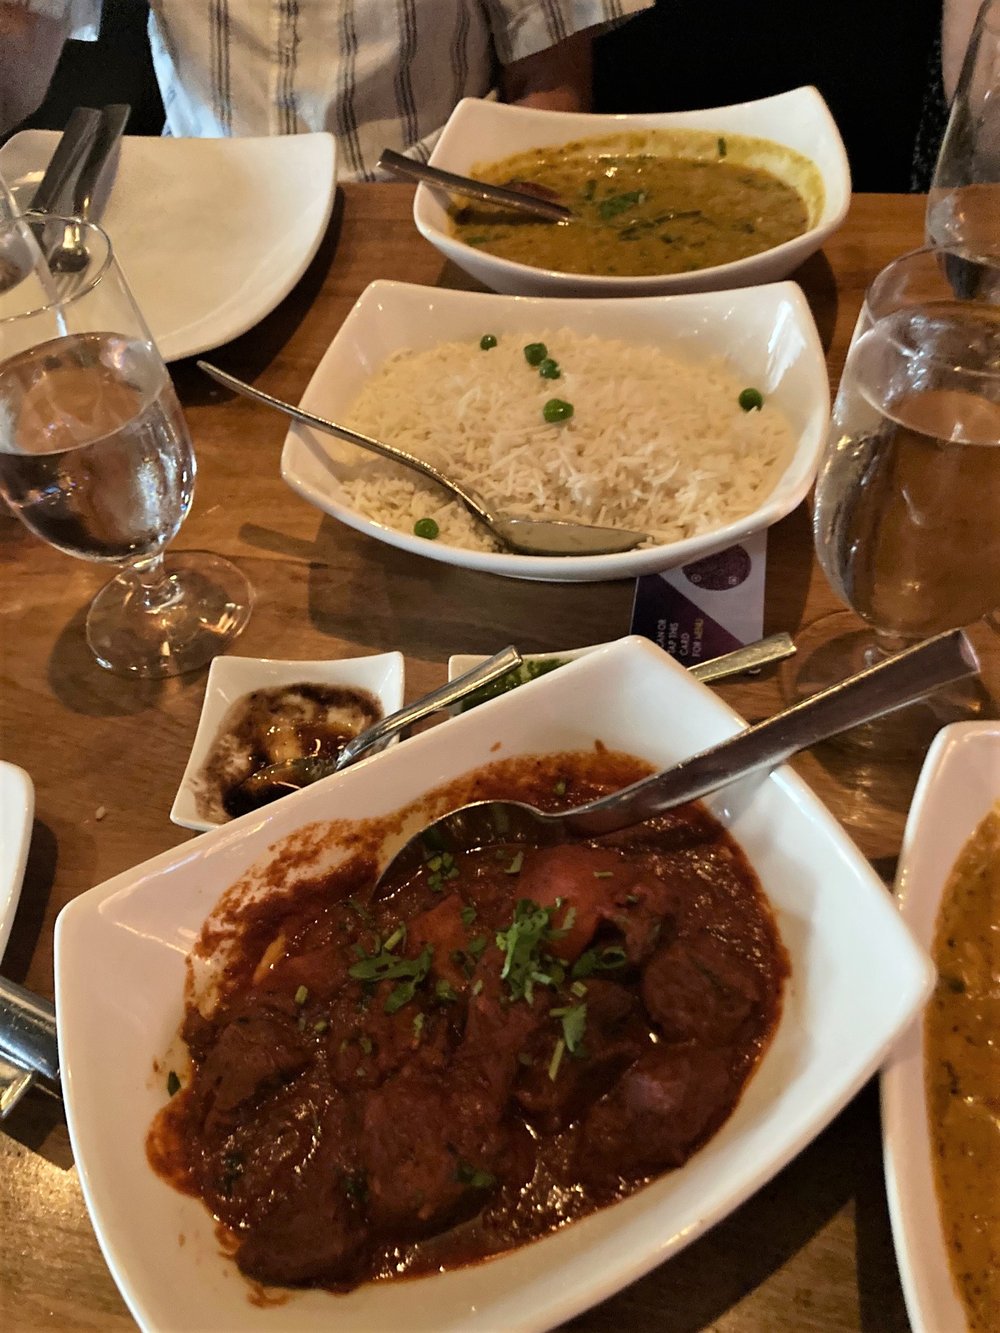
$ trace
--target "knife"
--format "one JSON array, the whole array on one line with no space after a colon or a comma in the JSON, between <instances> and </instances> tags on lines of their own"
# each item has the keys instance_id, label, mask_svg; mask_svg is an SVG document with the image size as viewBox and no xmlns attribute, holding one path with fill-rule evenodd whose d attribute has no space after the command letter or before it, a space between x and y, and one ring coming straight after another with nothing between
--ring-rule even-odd
<instances>
[{"instance_id":1,"label":"knife","mask_svg":"<svg viewBox=\"0 0 1000 1333\"><path fill-rule=\"evenodd\" d=\"M129 104L110 104L103 108L94 141L73 192L73 214L86 220L99 221L111 190L103 187L107 184L107 168L114 168L117 158L117 149L131 113Z\"/></svg>"},{"instance_id":2,"label":"knife","mask_svg":"<svg viewBox=\"0 0 1000 1333\"><path fill-rule=\"evenodd\" d=\"M101 124L102 114L94 108L77 107L71 114L42 179L32 199L31 211L43 213L58 213L70 205L74 183L85 165Z\"/></svg>"}]
</instances>

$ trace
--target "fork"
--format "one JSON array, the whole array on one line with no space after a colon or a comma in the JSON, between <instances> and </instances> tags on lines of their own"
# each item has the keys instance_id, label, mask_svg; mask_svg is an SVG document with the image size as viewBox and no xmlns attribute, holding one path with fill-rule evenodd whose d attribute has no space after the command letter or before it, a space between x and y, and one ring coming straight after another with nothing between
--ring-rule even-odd
<instances>
[{"instance_id":1,"label":"fork","mask_svg":"<svg viewBox=\"0 0 1000 1333\"><path fill-rule=\"evenodd\" d=\"M71 294L77 283L73 280L86 269L89 263L89 253L83 243L80 222L90 220L95 211L97 188L115 152L130 116L131 108L128 104L111 104L103 108L101 119L93 146L77 181L73 198L73 218L66 223L61 241L48 256L50 271L66 281L55 280L56 296L62 299Z\"/></svg>"}]
</instances>

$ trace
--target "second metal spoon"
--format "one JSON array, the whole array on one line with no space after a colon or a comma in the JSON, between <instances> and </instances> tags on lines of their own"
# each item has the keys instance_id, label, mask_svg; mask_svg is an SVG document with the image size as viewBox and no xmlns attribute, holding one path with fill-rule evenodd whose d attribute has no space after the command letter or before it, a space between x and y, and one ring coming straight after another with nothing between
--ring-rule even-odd
<instances>
[{"instance_id":1,"label":"second metal spoon","mask_svg":"<svg viewBox=\"0 0 1000 1333\"><path fill-rule=\"evenodd\" d=\"M482 498L469 488L446 476L430 464L403 450L352 430L274 397L200 359L197 366L216 381L234 392L282 412L296 421L346 441L424 475L455 496L475 518L510 552L540 556L576 556L620 553L631 550L648 538L648 533L554 520L536 520L502 515L490 509ZM322 451L315 451L326 467L331 462Z\"/></svg>"},{"instance_id":2,"label":"second metal spoon","mask_svg":"<svg viewBox=\"0 0 1000 1333\"><path fill-rule=\"evenodd\" d=\"M572 210L563 205L517 189L492 184L444 170L407 157L388 149L384 149L377 166L399 176L419 182L448 193L528 213L551 222L566 222L574 217Z\"/></svg>"}]
</instances>

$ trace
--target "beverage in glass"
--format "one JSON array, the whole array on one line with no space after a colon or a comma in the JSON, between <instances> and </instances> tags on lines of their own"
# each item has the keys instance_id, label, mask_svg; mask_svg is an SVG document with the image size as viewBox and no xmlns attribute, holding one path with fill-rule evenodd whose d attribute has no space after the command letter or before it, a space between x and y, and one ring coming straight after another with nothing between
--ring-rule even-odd
<instances>
[{"instance_id":1,"label":"beverage in glass","mask_svg":"<svg viewBox=\"0 0 1000 1333\"><path fill-rule=\"evenodd\" d=\"M70 555L124 567L94 601L87 618L87 638L100 663L112 669L142 676L173 675L203 665L240 631L248 618L253 597L244 575L229 562L204 552L163 555L192 505L196 467L191 440L169 376L116 265L105 233L91 225L80 227L87 263L78 273L61 274L53 260L63 242L67 219L16 220L0 230L0 260L6 260L7 284L0 284L0 491L22 522L42 539Z\"/></svg>"}]
</instances>

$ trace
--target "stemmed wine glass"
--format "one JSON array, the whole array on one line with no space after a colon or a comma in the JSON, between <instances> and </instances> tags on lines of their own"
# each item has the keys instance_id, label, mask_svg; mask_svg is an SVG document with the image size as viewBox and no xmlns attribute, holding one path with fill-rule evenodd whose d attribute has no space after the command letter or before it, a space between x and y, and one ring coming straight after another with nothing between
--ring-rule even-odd
<instances>
[{"instance_id":1,"label":"stemmed wine glass","mask_svg":"<svg viewBox=\"0 0 1000 1333\"><path fill-rule=\"evenodd\" d=\"M983 0L973 28L930 187L926 223L928 241L975 255L1000 255L1000 0Z\"/></svg>"},{"instance_id":2,"label":"stemmed wine glass","mask_svg":"<svg viewBox=\"0 0 1000 1333\"><path fill-rule=\"evenodd\" d=\"M116 263L108 237L99 227L62 217L29 217L0 224L0 491L21 521L42 539L73 556L123 567L94 600L87 615L86 638L100 664L114 671L144 677L171 676L201 667L243 629L254 597L245 576L226 559L204 552L163 554L191 507L196 468L192 445L170 378ZM79 230L81 247L69 272L59 263L69 223Z\"/></svg>"},{"instance_id":3,"label":"stemmed wine glass","mask_svg":"<svg viewBox=\"0 0 1000 1333\"><path fill-rule=\"evenodd\" d=\"M920 638L974 622L1000 606L1000 266L930 246L901 257L884 269L869 288L845 365L815 494L814 531L818 559L834 590L868 626L859 630L855 616L828 616L809 629L800 645L799 689L808 693ZM912 717L896 719L893 743L907 749L923 742ZM886 725L879 724L872 743L887 741ZM936 726L946 720L935 701Z\"/></svg>"}]
</instances>

